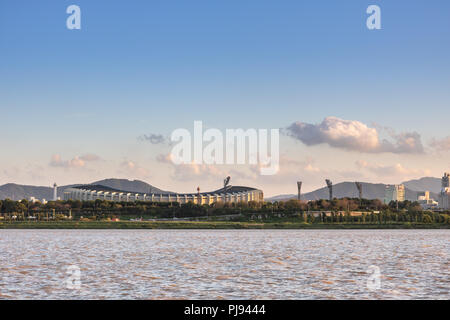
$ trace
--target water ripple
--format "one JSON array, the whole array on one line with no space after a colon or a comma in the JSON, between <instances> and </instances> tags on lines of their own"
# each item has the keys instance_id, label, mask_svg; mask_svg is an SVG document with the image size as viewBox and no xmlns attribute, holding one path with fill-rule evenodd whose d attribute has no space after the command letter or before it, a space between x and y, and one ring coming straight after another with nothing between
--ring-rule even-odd
<instances>
[{"instance_id":1,"label":"water ripple","mask_svg":"<svg viewBox=\"0 0 450 320\"><path fill-rule=\"evenodd\" d=\"M0 230L0 299L286 299L450 299L449 230L269 230L41 230ZM369 270L370 265L380 269L380 287L373 290L367 285L371 275ZM80 287L75 288L68 286L68 279L73 276L67 271L70 266L79 267Z\"/></svg>"}]
</instances>

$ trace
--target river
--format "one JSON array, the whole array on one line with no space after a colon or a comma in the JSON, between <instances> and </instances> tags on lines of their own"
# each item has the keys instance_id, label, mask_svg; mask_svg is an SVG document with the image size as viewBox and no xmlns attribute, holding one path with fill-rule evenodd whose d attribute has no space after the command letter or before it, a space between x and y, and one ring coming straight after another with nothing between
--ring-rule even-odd
<instances>
[{"instance_id":1,"label":"river","mask_svg":"<svg viewBox=\"0 0 450 320\"><path fill-rule=\"evenodd\" d=\"M0 230L0 299L450 299L450 267L449 256L450 230L83 230Z\"/></svg>"}]
</instances>

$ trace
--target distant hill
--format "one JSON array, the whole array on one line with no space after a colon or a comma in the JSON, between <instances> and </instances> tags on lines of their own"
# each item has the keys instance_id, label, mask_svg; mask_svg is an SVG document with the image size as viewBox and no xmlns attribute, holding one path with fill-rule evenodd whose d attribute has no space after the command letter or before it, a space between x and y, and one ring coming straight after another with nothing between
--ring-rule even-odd
<instances>
[{"instance_id":1,"label":"distant hill","mask_svg":"<svg viewBox=\"0 0 450 320\"><path fill-rule=\"evenodd\" d=\"M121 190L125 191L143 193L174 193L169 191L165 191L155 187L145 182L138 180L133 180L133 181L125 179L117 179L113 178L97 181L90 184L97 185L101 185L109 187L117 190Z\"/></svg>"},{"instance_id":2,"label":"distant hill","mask_svg":"<svg viewBox=\"0 0 450 320\"><path fill-rule=\"evenodd\" d=\"M25 198L27 199L32 196L38 199L51 199L53 195L53 190L49 187L40 186L20 185L12 183L10 183L0 186L0 199L4 199L8 198L14 200L20 200Z\"/></svg>"},{"instance_id":3,"label":"distant hill","mask_svg":"<svg viewBox=\"0 0 450 320\"><path fill-rule=\"evenodd\" d=\"M14 200L28 199L32 196L40 200L44 199L51 200L53 196L53 187L22 185L11 183L9 183L4 185L0 186L0 200L8 198ZM166 193L169 191L164 191L140 180L135 180L131 181L126 179L106 179L104 180L96 181L90 184L97 185L101 185L120 190L132 192L136 192L149 193L150 191L154 193ZM62 198L65 189L71 187L76 186L81 184L72 184L74 185L58 186L58 196Z\"/></svg>"},{"instance_id":4,"label":"distant hill","mask_svg":"<svg viewBox=\"0 0 450 320\"><path fill-rule=\"evenodd\" d=\"M341 182L343 183L338 183L333 186L333 197L340 198L347 197L354 198L358 198L358 192L354 182ZM380 184L362 183L363 187L363 197L367 199L384 199L386 185ZM302 194L302 200L310 200L329 199L329 192L327 187L324 187L308 193ZM298 197L297 195L293 194L292 195L278 196L266 199L270 201L279 200L277 201L290 199Z\"/></svg>"},{"instance_id":5,"label":"distant hill","mask_svg":"<svg viewBox=\"0 0 450 320\"><path fill-rule=\"evenodd\" d=\"M266 201L285 201L291 199L297 199L297 195L291 194L281 194L283 195L272 196L274 197L265 198ZM306 199L304 195L302 193L302 199L304 200Z\"/></svg>"},{"instance_id":6,"label":"distant hill","mask_svg":"<svg viewBox=\"0 0 450 320\"><path fill-rule=\"evenodd\" d=\"M343 183L338 183L333 186L333 197L340 198L348 197L351 198L358 198L358 192L354 182L341 182ZM363 197L367 199L377 199L384 200L386 184L382 184L362 183L363 187ZM405 196L407 200L415 201L419 192L427 190L432 191L432 185L428 185L425 180L422 185L424 189L420 189L420 185L412 183L411 185L417 189L412 189L407 186L409 182L405 182L406 194ZM308 193L302 194L302 200L309 200L328 199L329 195L327 187L324 187ZM272 197L265 199L268 201L280 201L292 199L297 199L297 194L289 194L287 195L281 195ZM438 192L430 192L431 198L438 199Z\"/></svg>"},{"instance_id":7,"label":"distant hill","mask_svg":"<svg viewBox=\"0 0 450 320\"><path fill-rule=\"evenodd\" d=\"M420 179L403 182L406 188L416 191L430 191L437 194L440 193L441 187L441 179L432 177L425 177Z\"/></svg>"},{"instance_id":8,"label":"distant hill","mask_svg":"<svg viewBox=\"0 0 450 320\"><path fill-rule=\"evenodd\" d=\"M7 198L14 200L19 200L33 196L38 199L52 199L53 195L53 189L49 186L38 186L22 185L11 183L0 186L0 200ZM149 193L150 191L154 193L175 193L168 191L164 191L145 182L138 180L116 179L112 178L93 182L92 185L101 185L119 190L132 192ZM404 182L406 189L406 199L411 200L416 200L418 192L429 190L432 198L438 199L441 183L439 178L425 177L423 178ZM354 182L342 182L334 185L333 189L334 197L340 198L347 197L355 198L359 196ZM381 184L363 183L363 197L369 199L384 199L385 188L386 184ZM324 187L311 192L303 194L302 198L307 200L328 199L328 189ZM268 201L278 201L296 198L297 194L286 194L267 198ZM64 190L69 187L78 186L74 185L58 186L58 196L62 198Z\"/></svg>"}]
</instances>

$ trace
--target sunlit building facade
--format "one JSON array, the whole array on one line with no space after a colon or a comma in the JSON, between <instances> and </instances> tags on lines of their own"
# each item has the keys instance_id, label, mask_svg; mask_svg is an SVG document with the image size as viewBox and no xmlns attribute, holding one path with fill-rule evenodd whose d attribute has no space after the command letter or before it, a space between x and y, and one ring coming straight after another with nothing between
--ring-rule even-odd
<instances>
[{"instance_id":1,"label":"sunlit building facade","mask_svg":"<svg viewBox=\"0 0 450 320\"><path fill-rule=\"evenodd\" d=\"M148 201L157 202L176 202L182 204L188 203L201 204L211 204L221 202L233 203L254 201L255 202L263 202L263 191L253 188L237 186L229 186L213 192L184 194L174 193L159 193L161 194L151 193L147 194L118 190L103 186L95 185L85 185L65 189L64 194L64 200L76 200L87 201L102 200L120 202Z\"/></svg>"},{"instance_id":2,"label":"sunlit building facade","mask_svg":"<svg viewBox=\"0 0 450 320\"><path fill-rule=\"evenodd\" d=\"M385 190L385 194L384 203L388 204L392 201L405 201L405 186L402 184L398 185L387 185Z\"/></svg>"}]
</instances>

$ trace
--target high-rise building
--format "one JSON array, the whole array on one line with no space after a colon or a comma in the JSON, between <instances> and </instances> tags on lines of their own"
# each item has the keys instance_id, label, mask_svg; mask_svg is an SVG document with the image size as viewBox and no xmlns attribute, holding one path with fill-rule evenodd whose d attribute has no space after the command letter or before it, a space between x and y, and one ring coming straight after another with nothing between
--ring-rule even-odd
<instances>
[{"instance_id":1,"label":"high-rise building","mask_svg":"<svg viewBox=\"0 0 450 320\"><path fill-rule=\"evenodd\" d=\"M406 199L406 193L405 186L402 184L396 186L396 190L397 200L400 201L405 201Z\"/></svg>"},{"instance_id":2,"label":"high-rise building","mask_svg":"<svg viewBox=\"0 0 450 320\"><path fill-rule=\"evenodd\" d=\"M450 209L450 182L449 184L450 177L450 173L444 173L444 176L442 177L441 184L441 190L439 200L439 207L446 210Z\"/></svg>"},{"instance_id":3,"label":"high-rise building","mask_svg":"<svg viewBox=\"0 0 450 320\"><path fill-rule=\"evenodd\" d=\"M441 181L442 189L449 188L450 186L450 173L444 173L444 176L443 176Z\"/></svg>"},{"instance_id":4,"label":"high-rise building","mask_svg":"<svg viewBox=\"0 0 450 320\"><path fill-rule=\"evenodd\" d=\"M402 184L398 185L387 185L385 190L385 194L384 203L388 204L392 201L405 201L405 186Z\"/></svg>"}]
</instances>

